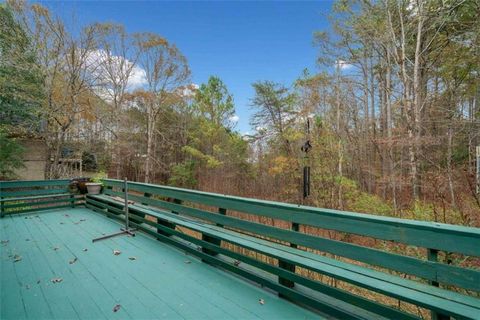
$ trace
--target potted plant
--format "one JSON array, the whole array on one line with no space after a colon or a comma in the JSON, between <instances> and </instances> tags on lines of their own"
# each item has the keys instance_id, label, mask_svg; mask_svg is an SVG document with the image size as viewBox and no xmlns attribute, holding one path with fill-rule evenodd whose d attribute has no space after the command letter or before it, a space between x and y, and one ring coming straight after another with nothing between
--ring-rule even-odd
<instances>
[{"instance_id":1,"label":"potted plant","mask_svg":"<svg viewBox=\"0 0 480 320\"><path fill-rule=\"evenodd\" d=\"M90 182L85 183L85 184L87 188L88 194L100 194L101 190L103 186L103 182L102 180L106 178L106 174L104 172L100 172L90 179Z\"/></svg>"}]
</instances>

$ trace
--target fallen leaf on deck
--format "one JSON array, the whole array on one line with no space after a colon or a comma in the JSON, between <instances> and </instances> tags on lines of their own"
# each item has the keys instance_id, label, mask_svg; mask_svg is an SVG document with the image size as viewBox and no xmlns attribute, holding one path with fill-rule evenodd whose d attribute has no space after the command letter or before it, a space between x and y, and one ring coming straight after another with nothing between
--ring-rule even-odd
<instances>
[{"instance_id":1,"label":"fallen leaf on deck","mask_svg":"<svg viewBox=\"0 0 480 320\"><path fill-rule=\"evenodd\" d=\"M54 283L59 283L63 281L63 279L61 278L55 278L51 279L51 282Z\"/></svg>"},{"instance_id":2,"label":"fallen leaf on deck","mask_svg":"<svg viewBox=\"0 0 480 320\"><path fill-rule=\"evenodd\" d=\"M186 264L190 264L192 262L190 260L186 260L185 262Z\"/></svg>"},{"instance_id":3,"label":"fallen leaf on deck","mask_svg":"<svg viewBox=\"0 0 480 320\"><path fill-rule=\"evenodd\" d=\"M133 260L131 261L138 259L135 257L129 257L129 260Z\"/></svg>"},{"instance_id":4,"label":"fallen leaf on deck","mask_svg":"<svg viewBox=\"0 0 480 320\"><path fill-rule=\"evenodd\" d=\"M13 260L14 258L13 262L18 262L22 260L22 257L18 255L14 255Z\"/></svg>"},{"instance_id":5,"label":"fallen leaf on deck","mask_svg":"<svg viewBox=\"0 0 480 320\"><path fill-rule=\"evenodd\" d=\"M120 255L121 253L121 251L119 250L113 250L113 254L116 255Z\"/></svg>"},{"instance_id":6,"label":"fallen leaf on deck","mask_svg":"<svg viewBox=\"0 0 480 320\"><path fill-rule=\"evenodd\" d=\"M74 264L78 259L76 256L74 259L69 261L69 264Z\"/></svg>"},{"instance_id":7,"label":"fallen leaf on deck","mask_svg":"<svg viewBox=\"0 0 480 320\"><path fill-rule=\"evenodd\" d=\"M262 305L266 304L265 303L264 299L259 299L259 303Z\"/></svg>"},{"instance_id":8,"label":"fallen leaf on deck","mask_svg":"<svg viewBox=\"0 0 480 320\"><path fill-rule=\"evenodd\" d=\"M237 260L236 259L233 263L235 266L239 266L241 262Z\"/></svg>"},{"instance_id":9,"label":"fallen leaf on deck","mask_svg":"<svg viewBox=\"0 0 480 320\"><path fill-rule=\"evenodd\" d=\"M114 312L118 312L116 311L120 310L121 306L122 305L118 304L116 305L115 305L112 311Z\"/></svg>"}]
</instances>

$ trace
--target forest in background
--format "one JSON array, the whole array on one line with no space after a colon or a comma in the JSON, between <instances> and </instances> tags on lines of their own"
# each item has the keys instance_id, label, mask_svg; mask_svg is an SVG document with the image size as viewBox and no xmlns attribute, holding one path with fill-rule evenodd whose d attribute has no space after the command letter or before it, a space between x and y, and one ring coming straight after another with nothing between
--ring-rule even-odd
<instances>
[{"instance_id":1,"label":"forest in background","mask_svg":"<svg viewBox=\"0 0 480 320\"><path fill-rule=\"evenodd\" d=\"M14 0L0 5L0 175L4 179L14 178L14 169L22 165L22 149L18 144L18 138L39 138L46 142L48 152L44 178L60 178L65 174L61 160L67 150L82 157L88 169L107 172L108 176L230 194L369 213L474 226L480 226L480 197L475 191L475 146L480 145L480 2L475 0L429 1L382 0L376 1L341 0L334 3L330 31L316 31L313 41L318 50L318 70L304 70L293 83L275 83L263 78L252 84L256 94L251 98L253 135L242 135L234 130L235 99L220 78L213 74L207 82L196 86L191 81L188 60L173 43L159 35L150 33L129 34L122 25L100 22L86 26L69 26L41 5ZM302 194L303 166L311 167L311 195L304 200ZM307 140L312 146L307 158L302 149Z\"/></svg>"}]
</instances>

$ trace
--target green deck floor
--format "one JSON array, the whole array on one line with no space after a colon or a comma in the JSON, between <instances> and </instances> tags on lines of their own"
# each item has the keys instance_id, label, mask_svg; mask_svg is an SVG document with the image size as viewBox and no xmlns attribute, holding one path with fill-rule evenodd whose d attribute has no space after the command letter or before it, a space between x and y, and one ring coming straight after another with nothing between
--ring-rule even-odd
<instances>
[{"instance_id":1,"label":"green deck floor","mask_svg":"<svg viewBox=\"0 0 480 320\"><path fill-rule=\"evenodd\" d=\"M101 319L105 318L130 319L319 319L318 315L279 298L275 295L218 269L203 263L195 258L140 233L137 237L122 236L95 243L91 242L92 238L119 231L120 224L88 209L76 208L38 212L26 215L7 216L0 220L1 259L0 270L0 319ZM52 283L53 278L62 278L60 283ZM112 312L116 304L121 306L117 312ZM15 255L21 256L21 260L14 263ZM117 256L113 254L113 250L120 250L121 254ZM266 301L263 305L259 303L259 299ZM77 262L69 264L77 257Z\"/></svg>"}]
</instances>

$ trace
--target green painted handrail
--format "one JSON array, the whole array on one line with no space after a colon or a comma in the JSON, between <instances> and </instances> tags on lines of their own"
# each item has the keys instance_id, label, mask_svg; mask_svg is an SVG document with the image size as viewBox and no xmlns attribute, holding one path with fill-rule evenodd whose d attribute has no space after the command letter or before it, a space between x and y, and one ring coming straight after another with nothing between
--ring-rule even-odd
<instances>
[{"instance_id":1,"label":"green painted handrail","mask_svg":"<svg viewBox=\"0 0 480 320\"><path fill-rule=\"evenodd\" d=\"M237 259L227 269L274 289L282 296L325 310L331 307L296 291L298 284L360 307L365 310L394 319L409 319L415 317L385 305L378 301L368 301L352 292L346 292L319 282L296 271L300 268L330 277L431 310L436 319L450 316L461 318L471 318L480 313L480 301L475 296L467 296L465 290L480 292L480 271L474 267L467 267L438 258L438 251L444 251L446 258L451 252L480 257L480 229L475 228L437 223L393 218L246 198L136 182L128 182L129 199L134 201L129 211L131 224L163 241L173 244L200 257L203 261L224 267L223 256ZM418 256L394 253L380 246L371 247L333 239L305 231L310 226L365 236L423 248ZM86 196L86 207L120 220L125 219L123 213L124 181L104 179L104 195ZM275 283L246 272L239 265L240 261L269 273L275 277ZM281 228L275 224L266 224L239 216L236 212L286 221ZM251 258L251 252L278 260L274 266ZM184 228L200 234L200 238L183 233ZM190 246L177 239L184 239L198 248L193 251L189 250ZM350 316L339 313L341 318ZM232 249L231 245L242 250Z\"/></svg>"},{"instance_id":2,"label":"green painted handrail","mask_svg":"<svg viewBox=\"0 0 480 320\"><path fill-rule=\"evenodd\" d=\"M55 186L68 186L72 180L68 179L56 179L54 180L28 180L6 181L0 181L0 189L5 188L30 188L34 187Z\"/></svg>"},{"instance_id":3,"label":"green painted handrail","mask_svg":"<svg viewBox=\"0 0 480 320\"><path fill-rule=\"evenodd\" d=\"M316 227L344 232L407 244L450 252L455 252L473 256L480 256L480 229L469 227L432 222L402 219L313 207L218 194L172 187L134 182L129 182L129 190L145 193L145 192L175 199L228 209L237 211ZM119 180L107 179L104 181L106 186L121 187L123 182Z\"/></svg>"},{"instance_id":4,"label":"green painted handrail","mask_svg":"<svg viewBox=\"0 0 480 320\"><path fill-rule=\"evenodd\" d=\"M292 231L237 218L232 216L221 215L211 212L156 199L148 199L135 195L129 195L129 199L201 219L207 220L217 224L253 233L315 249L366 263L417 276L429 280L455 285L464 288L480 291L480 271L467 269L445 264L392 253L376 249L308 234ZM121 197L122 193L107 189L104 194Z\"/></svg>"}]
</instances>

